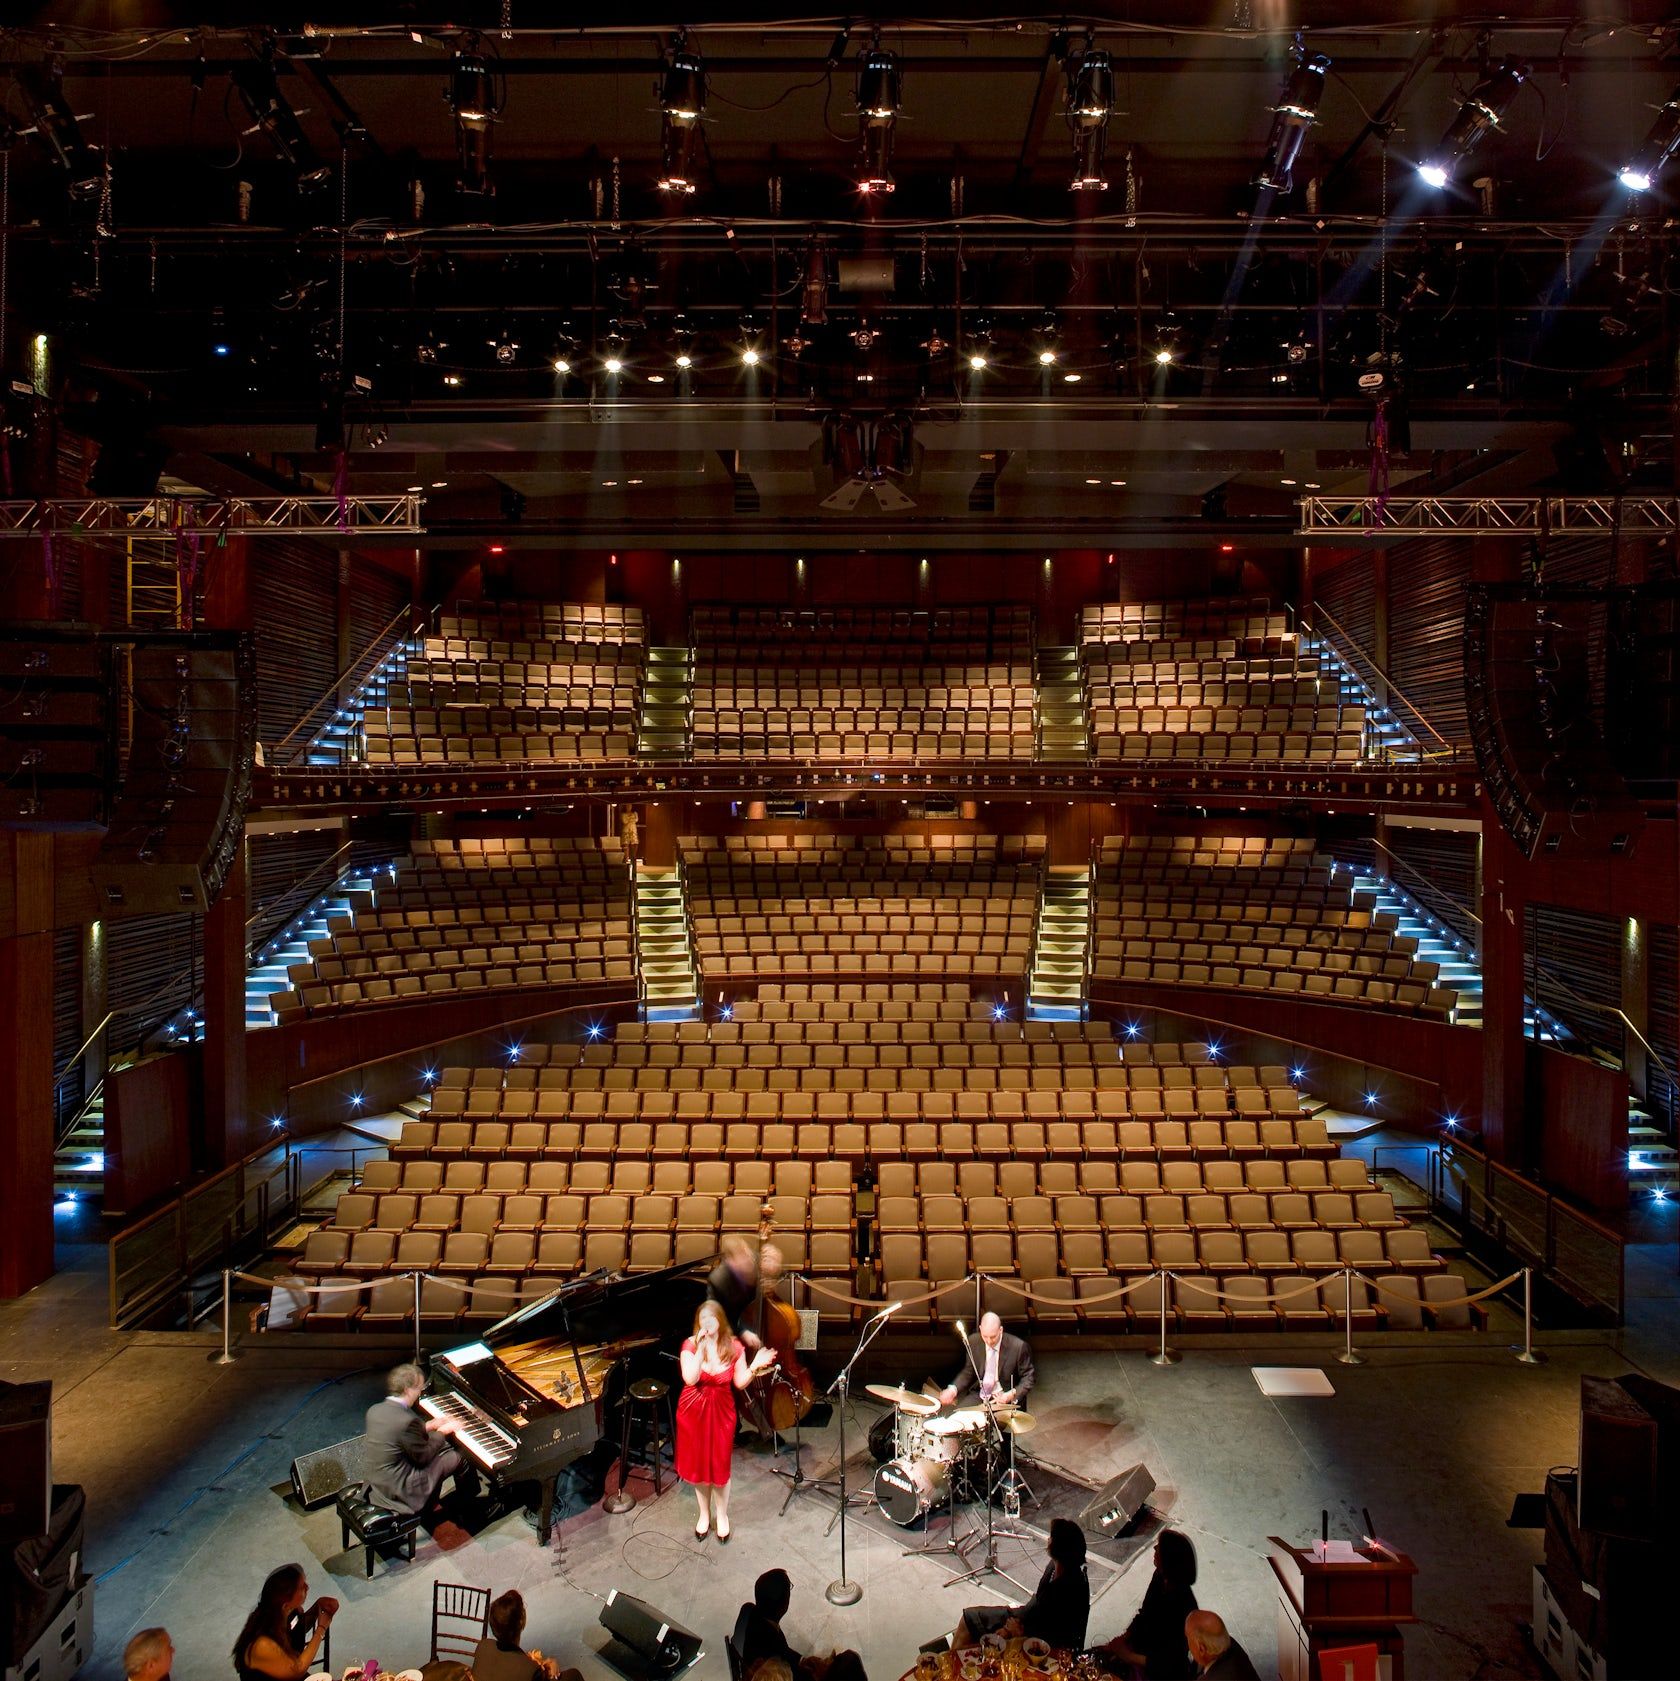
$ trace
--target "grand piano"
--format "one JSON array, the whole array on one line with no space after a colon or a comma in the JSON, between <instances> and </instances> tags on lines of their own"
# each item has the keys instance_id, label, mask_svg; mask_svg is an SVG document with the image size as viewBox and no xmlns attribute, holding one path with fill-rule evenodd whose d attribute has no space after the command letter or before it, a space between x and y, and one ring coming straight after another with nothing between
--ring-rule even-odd
<instances>
[{"instance_id":1,"label":"grand piano","mask_svg":"<svg viewBox=\"0 0 1680 1681\"><path fill-rule=\"evenodd\" d=\"M556 1481L561 1471L590 1451L605 1432L611 1440L614 1416L631 1380L651 1375L677 1386L675 1355L705 1294L708 1262L695 1262L645 1273L621 1274L598 1271L579 1278L493 1325L477 1340L432 1357L429 1389L418 1405L432 1417L453 1419L458 1427L454 1441L501 1490L517 1483L535 1483L539 1543L549 1542Z\"/></svg>"}]
</instances>

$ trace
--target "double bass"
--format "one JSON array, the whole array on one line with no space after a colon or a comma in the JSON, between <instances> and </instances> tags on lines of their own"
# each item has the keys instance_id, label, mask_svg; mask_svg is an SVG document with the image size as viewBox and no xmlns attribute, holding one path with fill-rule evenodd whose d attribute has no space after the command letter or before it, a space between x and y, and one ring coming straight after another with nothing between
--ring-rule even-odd
<instances>
[{"instance_id":1,"label":"double bass","mask_svg":"<svg viewBox=\"0 0 1680 1681\"><path fill-rule=\"evenodd\" d=\"M792 1429L804 1419L814 1403L815 1385L809 1370L800 1361L796 1345L801 1329L799 1313L778 1294L773 1284L761 1282L759 1301L759 1334L762 1345L775 1353L776 1361L748 1385L747 1392L760 1414L778 1434ZM759 1233L761 1246L774 1235L769 1202L762 1206Z\"/></svg>"}]
</instances>

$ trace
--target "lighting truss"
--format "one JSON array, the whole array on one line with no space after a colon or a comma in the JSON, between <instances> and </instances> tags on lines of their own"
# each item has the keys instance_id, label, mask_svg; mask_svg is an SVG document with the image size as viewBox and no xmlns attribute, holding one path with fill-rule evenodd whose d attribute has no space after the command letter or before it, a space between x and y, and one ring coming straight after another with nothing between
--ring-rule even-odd
<instances>
[{"instance_id":1,"label":"lighting truss","mask_svg":"<svg viewBox=\"0 0 1680 1681\"><path fill-rule=\"evenodd\" d=\"M58 534L107 533L168 539L190 532L257 536L267 532L337 536L345 532L417 535L425 531L420 517L421 497L411 493L385 496L238 498L229 499L169 497L127 499L93 498L0 501L0 537Z\"/></svg>"},{"instance_id":2,"label":"lighting truss","mask_svg":"<svg viewBox=\"0 0 1680 1681\"><path fill-rule=\"evenodd\" d=\"M1546 534L1619 531L1664 534L1680 532L1680 500L1673 496L1586 497L1502 496L1490 497L1433 497L1309 496L1300 499L1299 536L1317 536L1418 532L1489 532L1534 536Z\"/></svg>"}]
</instances>

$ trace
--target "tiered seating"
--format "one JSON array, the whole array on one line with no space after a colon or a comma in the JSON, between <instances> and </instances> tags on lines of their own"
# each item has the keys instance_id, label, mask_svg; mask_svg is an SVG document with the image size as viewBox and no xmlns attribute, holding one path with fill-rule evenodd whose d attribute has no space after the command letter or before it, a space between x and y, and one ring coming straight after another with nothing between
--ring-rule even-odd
<instances>
[{"instance_id":1,"label":"tiered seating","mask_svg":"<svg viewBox=\"0 0 1680 1681\"><path fill-rule=\"evenodd\" d=\"M390 884L375 889L373 907L333 926L327 938L311 943L311 962L289 970L292 991L273 998L281 1021L296 1013L424 997L461 990L611 981L634 982L628 871L617 839L519 837L415 842L411 863Z\"/></svg>"},{"instance_id":2,"label":"tiered seating","mask_svg":"<svg viewBox=\"0 0 1680 1681\"><path fill-rule=\"evenodd\" d=\"M559 760L623 760L633 757L637 689L641 673L644 635L641 608L597 603L514 603L466 603L457 614L444 616L390 692L388 707L370 709L363 717L364 756L369 763L520 762Z\"/></svg>"},{"instance_id":3,"label":"tiered seating","mask_svg":"<svg viewBox=\"0 0 1680 1681\"><path fill-rule=\"evenodd\" d=\"M1095 899L1092 977L1102 979L1294 993L1325 1001L1369 1004L1450 1020L1457 993L1437 986L1437 966L1415 957L1415 941L1396 933L1394 921L1338 867L1315 857L1311 839L1217 836L1151 836L1103 841Z\"/></svg>"},{"instance_id":4,"label":"tiered seating","mask_svg":"<svg viewBox=\"0 0 1680 1681\"><path fill-rule=\"evenodd\" d=\"M1284 615L1270 611L1264 601L1100 604L1083 608L1080 631L1088 685L1090 737L1098 760L1176 760L1324 764L1356 762L1364 753L1365 715L1363 707L1341 705L1336 683L1321 671L1316 654L1302 653Z\"/></svg>"},{"instance_id":5,"label":"tiered seating","mask_svg":"<svg viewBox=\"0 0 1680 1681\"><path fill-rule=\"evenodd\" d=\"M705 980L746 979L765 973L927 975L955 969L988 977L1025 974L1036 916L1042 837L934 836L927 841L903 837L777 836L682 842L697 953Z\"/></svg>"},{"instance_id":6,"label":"tiered seating","mask_svg":"<svg viewBox=\"0 0 1680 1681\"><path fill-rule=\"evenodd\" d=\"M604 1265L640 1270L710 1255L724 1232L756 1232L765 1203L791 1269L850 1294L911 1298L980 1270L994 1306L1019 1315L1011 1278L1050 1298L1027 1309L1034 1320L1148 1327L1160 1313L1152 1282L1117 1303L1097 1299L1129 1277L1166 1269L1179 1276L1171 1309L1184 1324L1329 1325L1330 1304L1320 1291L1273 1307L1252 1292L1350 1267L1417 1295L1461 1296L1438 1281L1443 1265L1356 1160L1342 1160L1281 1069L1219 1066L1204 1045L1117 1045L1105 1024L994 1023L989 1004L954 986L767 986L730 1021L622 1024L611 1041L526 1047L513 1068L444 1069L428 1119L408 1122L389 1159L371 1163L298 1262L305 1275L382 1280L366 1313L343 1294L314 1319L382 1324L407 1312L396 1275L418 1270L471 1285L467 1293L428 1283L422 1315L475 1321L515 1294L527 1301L580 1270ZM777 1075L839 1077L843 1065L779 1067L746 1058L761 1050L935 1051L938 1059L883 1065L917 1083L900 1090L767 1085ZM944 1302L908 1302L900 1318L926 1321L972 1310L972 1287ZM1254 1281L1236 1308L1195 1296L1197 1281ZM1051 1073L1086 1085L967 1084ZM817 1293L824 1318L849 1322L853 1309ZM873 1205L858 1199L872 1173ZM1099 1116L1107 1099L1122 1117Z\"/></svg>"},{"instance_id":7,"label":"tiered seating","mask_svg":"<svg viewBox=\"0 0 1680 1681\"><path fill-rule=\"evenodd\" d=\"M732 761L778 758L862 761L1033 757L1032 619L1029 608L978 607L927 612L888 608L822 609L703 608L695 610L696 664L694 684L693 757Z\"/></svg>"}]
</instances>

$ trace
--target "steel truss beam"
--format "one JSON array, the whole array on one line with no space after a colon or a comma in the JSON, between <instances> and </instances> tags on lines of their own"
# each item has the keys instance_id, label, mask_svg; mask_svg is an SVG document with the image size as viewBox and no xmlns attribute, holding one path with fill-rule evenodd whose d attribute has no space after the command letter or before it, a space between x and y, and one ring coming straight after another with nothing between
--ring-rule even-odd
<instances>
[{"instance_id":1,"label":"steel truss beam","mask_svg":"<svg viewBox=\"0 0 1680 1681\"><path fill-rule=\"evenodd\" d=\"M1625 496L1350 497L1312 496L1300 499L1299 535L1309 537L1349 537L1420 532L1495 533L1526 536L1591 532L1673 533L1680 529L1680 500L1674 496L1629 495Z\"/></svg>"},{"instance_id":2,"label":"steel truss beam","mask_svg":"<svg viewBox=\"0 0 1680 1681\"><path fill-rule=\"evenodd\" d=\"M0 537L101 534L168 539L192 533L257 537L269 532L330 537L373 534L416 535L423 533L418 495L302 496L224 499L168 496L131 499L88 498L0 501Z\"/></svg>"}]
</instances>

